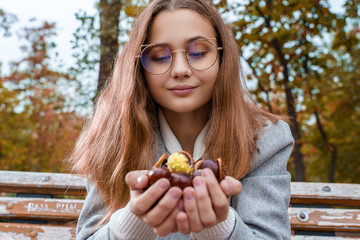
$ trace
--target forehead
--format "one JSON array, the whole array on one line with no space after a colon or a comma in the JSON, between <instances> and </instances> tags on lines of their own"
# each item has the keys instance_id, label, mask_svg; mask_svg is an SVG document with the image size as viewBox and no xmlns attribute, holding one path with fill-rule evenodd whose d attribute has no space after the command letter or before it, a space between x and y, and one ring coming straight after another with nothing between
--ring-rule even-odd
<instances>
[{"instance_id":1,"label":"forehead","mask_svg":"<svg viewBox=\"0 0 360 240\"><path fill-rule=\"evenodd\" d=\"M183 44L187 40L196 37L201 36L207 38L216 38L215 31L210 21L201 15L196 12L192 10L184 9L181 9L173 11L164 11L158 14L154 19L150 28L148 39L148 43L165 43L171 45L178 45Z\"/></svg>"}]
</instances>

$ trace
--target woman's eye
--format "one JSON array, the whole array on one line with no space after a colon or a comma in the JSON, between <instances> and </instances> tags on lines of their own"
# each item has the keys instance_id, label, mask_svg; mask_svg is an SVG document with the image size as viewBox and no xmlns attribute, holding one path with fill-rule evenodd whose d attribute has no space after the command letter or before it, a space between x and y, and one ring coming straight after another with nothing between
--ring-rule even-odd
<instances>
[{"instance_id":1,"label":"woman's eye","mask_svg":"<svg viewBox=\"0 0 360 240\"><path fill-rule=\"evenodd\" d=\"M167 61L172 57L168 56L153 56L151 60L155 62L163 62Z\"/></svg>"},{"instance_id":2,"label":"woman's eye","mask_svg":"<svg viewBox=\"0 0 360 240\"><path fill-rule=\"evenodd\" d=\"M205 51L200 51L198 52L193 52L189 53L189 57L195 57L196 58L203 57L208 53Z\"/></svg>"}]
</instances>

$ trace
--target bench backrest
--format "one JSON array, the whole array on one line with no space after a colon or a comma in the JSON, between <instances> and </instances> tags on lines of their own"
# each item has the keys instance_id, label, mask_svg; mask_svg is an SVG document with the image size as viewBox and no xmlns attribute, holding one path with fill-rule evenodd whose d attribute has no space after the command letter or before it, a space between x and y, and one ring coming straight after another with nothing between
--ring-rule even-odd
<instances>
[{"instance_id":1,"label":"bench backrest","mask_svg":"<svg viewBox=\"0 0 360 240\"><path fill-rule=\"evenodd\" d=\"M0 193L4 193L0 200L0 219L6 219L6 222L0 222L0 232L14 232L27 236L34 235L38 236L53 232L55 227L63 236L67 235L74 239L76 222L81 210L86 192L85 183L85 177L78 175L71 174L0 171ZM318 232L334 236L360 238L360 184L317 183L291 182L291 203L288 211L293 234L311 234ZM49 225L38 225L37 223L44 223L45 220ZM11 223L17 221L21 219L25 223ZM44 194L54 198L42 198ZM295 239L302 239L300 235Z\"/></svg>"}]
</instances>

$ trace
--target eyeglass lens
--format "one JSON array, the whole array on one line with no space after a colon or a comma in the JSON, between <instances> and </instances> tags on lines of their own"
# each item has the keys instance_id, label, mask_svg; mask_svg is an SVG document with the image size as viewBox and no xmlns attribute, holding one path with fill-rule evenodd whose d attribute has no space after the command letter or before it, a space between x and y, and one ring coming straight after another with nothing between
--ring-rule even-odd
<instances>
[{"instance_id":1,"label":"eyeglass lens","mask_svg":"<svg viewBox=\"0 0 360 240\"><path fill-rule=\"evenodd\" d=\"M210 41L202 39L194 40L195 41L190 42L186 50L186 57L189 64L195 69L200 70L204 70L210 68L215 62L217 58L218 51L216 45ZM163 44L159 44L151 46L144 49L141 55L141 62L145 70L153 74L162 74L168 71L172 64L173 58L173 54L167 45Z\"/></svg>"}]
</instances>

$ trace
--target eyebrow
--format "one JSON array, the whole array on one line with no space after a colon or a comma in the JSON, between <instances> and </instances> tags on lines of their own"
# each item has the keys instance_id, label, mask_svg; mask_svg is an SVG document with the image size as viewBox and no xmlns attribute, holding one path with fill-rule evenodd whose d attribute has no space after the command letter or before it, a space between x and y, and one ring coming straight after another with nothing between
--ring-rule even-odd
<instances>
[{"instance_id":1,"label":"eyebrow","mask_svg":"<svg viewBox=\"0 0 360 240\"><path fill-rule=\"evenodd\" d=\"M190 38L185 41L185 44L189 44L191 42L195 40L202 39L215 39L216 41L216 37L206 37L199 35L197 36L195 36ZM159 43L151 43L148 45L157 44L163 44L169 46L171 46L171 44L165 42L161 42Z\"/></svg>"}]
</instances>

